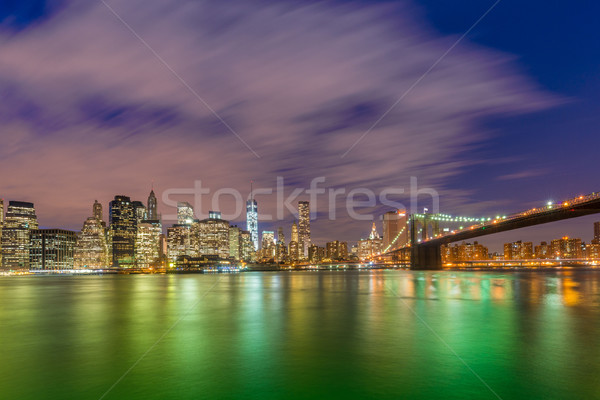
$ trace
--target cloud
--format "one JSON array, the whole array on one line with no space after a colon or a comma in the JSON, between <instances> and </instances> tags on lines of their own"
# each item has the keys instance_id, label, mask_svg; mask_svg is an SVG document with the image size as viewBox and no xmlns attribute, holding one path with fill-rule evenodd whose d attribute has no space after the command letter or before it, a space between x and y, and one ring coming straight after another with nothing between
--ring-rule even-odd
<instances>
[{"instance_id":1,"label":"cloud","mask_svg":"<svg viewBox=\"0 0 600 400\"><path fill-rule=\"evenodd\" d=\"M502 175L497 178L499 180L516 180L529 178L541 176L548 173L548 170L538 169L532 169L528 170L519 171L514 173Z\"/></svg>"},{"instance_id":2,"label":"cloud","mask_svg":"<svg viewBox=\"0 0 600 400\"><path fill-rule=\"evenodd\" d=\"M198 178L214 191L225 186L245 190L252 179L260 186L273 186L277 175L298 186L307 185L313 177L326 176L327 186L352 188L365 185L377 191L388 186L406 186L410 176L418 176L421 184L452 195L444 182L471 163L462 151L488 137L481 123L486 118L534 112L556 105L559 99L539 88L518 70L512 56L462 42L344 159L340 158L377 118L456 40L433 31L409 2L399 6L325 2L310 5L274 4L258 1L237 2L132 0L108 3L170 67L164 65L100 2L85 3L67 2L40 23L0 36L0 92L5 93L0 118L2 142L0 149L0 191L4 198L34 200L43 225L78 228L88 215L94 198L106 204L116 193L144 199L153 180L159 190L176 187L191 187ZM366 224L345 219L340 221L316 221L313 231L317 237L351 239L349 226L363 228ZM202 103L206 102L261 156L257 159ZM275 198L264 195L259 199L261 211L273 208ZM183 79L203 100L197 99L179 79ZM231 200L224 200L221 208L232 208ZM162 204L163 213L171 212Z\"/></svg>"}]
</instances>

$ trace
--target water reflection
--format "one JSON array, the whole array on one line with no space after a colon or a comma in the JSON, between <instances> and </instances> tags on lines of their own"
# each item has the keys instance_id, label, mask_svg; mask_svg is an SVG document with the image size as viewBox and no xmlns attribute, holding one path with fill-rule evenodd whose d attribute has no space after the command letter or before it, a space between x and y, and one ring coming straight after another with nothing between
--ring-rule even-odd
<instances>
[{"instance_id":1,"label":"water reflection","mask_svg":"<svg viewBox=\"0 0 600 400\"><path fill-rule=\"evenodd\" d=\"M335 271L315 272L249 273L230 275L183 275L51 277L12 277L0 279L0 386L3 398L98 398L144 354L143 360L105 398L195 398L199 397L258 398L494 398L489 391L455 355L454 351L503 398L594 398L600 391L596 377L600 371L600 272L592 271L523 272L488 272Z\"/></svg>"}]
</instances>

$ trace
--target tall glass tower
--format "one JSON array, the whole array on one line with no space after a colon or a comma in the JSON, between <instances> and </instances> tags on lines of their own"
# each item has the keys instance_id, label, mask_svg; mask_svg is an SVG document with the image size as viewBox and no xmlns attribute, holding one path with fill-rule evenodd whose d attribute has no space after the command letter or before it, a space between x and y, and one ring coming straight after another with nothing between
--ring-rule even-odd
<instances>
[{"instance_id":1,"label":"tall glass tower","mask_svg":"<svg viewBox=\"0 0 600 400\"><path fill-rule=\"evenodd\" d=\"M308 249L311 244L310 221L310 207L308 201L298 201L298 233L299 239L298 244L300 255L304 257L308 257Z\"/></svg>"},{"instance_id":2,"label":"tall glass tower","mask_svg":"<svg viewBox=\"0 0 600 400\"><path fill-rule=\"evenodd\" d=\"M251 192L250 194L251 198L246 202L247 220L247 231L250 232L251 239L254 245L255 251L258 251L259 246L258 235L258 212L257 203L253 196L253 189L251 183Z\"/></svg>"}]
</instances>

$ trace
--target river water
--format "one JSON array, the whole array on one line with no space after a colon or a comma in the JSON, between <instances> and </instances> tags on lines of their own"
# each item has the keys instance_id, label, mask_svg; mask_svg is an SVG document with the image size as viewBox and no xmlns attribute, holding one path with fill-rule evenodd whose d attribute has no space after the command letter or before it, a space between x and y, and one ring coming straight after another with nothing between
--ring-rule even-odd
<instances>
[{"instance_id":1,"label":"river water","mask_svg":"<svg viewBox=\"0 0 600 400\"><path fill-rule=\"evenodd\" d=\"M512 272L482 272L342 271L338 272L288 272L199 275L28 276L0 278L0 399L353 399L600 399L600 271Z\"/></svg>"}]
</instances>

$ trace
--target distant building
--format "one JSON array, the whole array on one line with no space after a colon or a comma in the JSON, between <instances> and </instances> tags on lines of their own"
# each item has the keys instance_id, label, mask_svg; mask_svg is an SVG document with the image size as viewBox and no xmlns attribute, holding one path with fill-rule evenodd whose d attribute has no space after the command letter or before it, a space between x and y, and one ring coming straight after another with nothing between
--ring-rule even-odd
<instances>
[{"instance_id":1,"label":"distant building","mask_svg":"<svg viewBox=\"0 0 600 400\"><path fill-rule=\"evenodd\" d=\"M102 226L105 228L106 224L103 219L103 209L102 204L95 200L94 204L93 205L93 217L97 219Z\"/></svg>"},{"instance_id":2,"label":"distant building","mask_svg":"<svg viewBox=\"0 0 600 400\"><path fill-rule=\"evenodd\" d=\"M288 246L288 253L290 261L294 262L300 259L299 241L298 226L295 220L291 229L291 239Z\"/></svg>"},{"instance_id":3,"label":"distant building","mask_svg":"<svg viewBox=\"0 0 600 400\"><path fill-rule=\"evenodd\" d=\"M373 223L371 232L368 239L361 239L358 243L358 256L361 261L365 261L370 260L382 253L383 247L383 239L379 235L377 231L375 223Z\"/></svg>"},{"instance_id":4,"label":"distant building","mask_svg":"<svg viewBox=\"0 0 600 400\"><path fill-rule=\"evenodd\" d=\"M554 258L552 254L551 246L547 244L548 243L544 241L539 245L535 246L534 251L534 258L537 259L549 259Z\"/></svg>"},{"instance_id":5,"label":"distant building","mask_svg":"<svg viewBox=\"0 0 600 400\"><path fill-rule=\"evenodd\" d=\"M600 244L600 222L595 222L594 225L594 236L592 240L592 244Z\"/></svg>"},{"instance_id":6,"label":"distant building","mask_svg":"<svg viewBox=\"0 0 600 400\"><path fill-rule=\"evenodd\" d=\"M443 245L441 249L442 255L442 260L444 263L448 263L464 261L468 261L489 260L489 255L488 248L475 241L474 243L461 242L461 244L449 245Z\"/></svg>"},{"instance_id":7,"label":"distant building","mask_svg":"<svg viewBox=\"0 0 600 400\"><path fill-rule=\"evenodd\" d=\"M298 201L298 239L299 257L302 259L308 257L308 249L311 244L310 217L310 205L308 201Z\"/></svg>"},{"instance_id":8,"label":"distant building","mask_svg":"<svg viewBox=\"0 0 600 400\"><path fill-rule=\"evenodd\" d=\"M222 216L221 212L217 211L209 211L209 219L222 219L221 214Z\"/></svg>"},{"instance_id":9,"label":"distant building","mask_svg":"<svg viewBox=\"0 0 600 400\"><path fill-rule=\"evenodd\" d=\"M336 240L331 242L326 243L326 253L325 258L331 261L340 261L348 259L348 249L347 242L341 242Z\"/></svg>"},{"instance_id":10,"label":"distant building","mask_svg":"<svg viewBox=\"0 0 600 400\"><path fill-rule=\"evenodd\" d=\"M505 243L504 246L504 260L523 260L532 259L534 254L533 249L533 243L529 242L515 241L517 242Z\"/></svg>"},{"instance_id":11,"label":"distant building","mask_svg":"<svg viewBox=\"0 0 600 400\"><path fill-rule=\"evenodd\" d=\"M241 231L241 259L247 262L252 261L255 253L254 244L252 240L250 232L246 231Z\"/></svg>"},{"instance_id":12,"label":"distant building","mask_svg":"<svg viewBox=\"0 0 600 400\"><path fill-rule=\"evenodd\" d=\"M261 252L261 258L267 260L274 259L276 254L275 253L275 235L273 231L262 231Z\"/></svg>"},{"instance_id":13,"label":"distant building","mask_svg":"<svg viewBox=\"0 0 600 400\"><path fill-rule=\"evenodd\" d=\"M127 268L135 266L135 243L137 235L137 217L136 210L129 197L117 195L110 203L110 235L112 246L112 265L116 267Z\"/></svg>"},{"instance_id":14,"label":"distant building","mask_svg":"<svg viewBox=\"0 0 600 400\"><path fill-rule=\"evenodd\" d=\"M3 225L1 242L2 252L2 268L7 270L29 269L29 262L30 234L31 230L38 229L37 217L33 203L17 201L10 201L7 208L6 217Z\"/></svg>"},{"instance_id":15,"label":"distant building","mask_svg":"<svg viewBox=\"0 0 600 400\"><path fill-rule=\"evenodd\" d=\"M177 202L177 207L178 225L191 225L195 219L193 207L187 202Z\"/></svg>"},{"instance_id":16,"label":"distant building","mask_svg":"<svg viewBox=\"0 0 600 400\"><path fill-rule=\"evenodd\" d=\"M144 220L139 223L137 227L136 246L135 245L136 255L136 266L139 268L144 268L157 267L160 262L160 237L162 233L162 224L158 221Z\"/></svg>"},{"instance_id":17,"label":"distant building","mask_svg":"<svg viewBox=\"0 0 600 400\"><path fill-rule=\"evenodd\" d=\"M158 210L157 205L157 199L153 190L151 190L147 202L147 219L150 220L159 220Z\"/></svg>"},{"instance_id":18,"label":"distant building","mask_svg":"<svg viewBox=\"0 0 600 400\"><path fill-rule=\"evenodd\" d=\"M101 269L108 267L110 265L107 241L104 227L101 220L97 219L96 207L94 207L94 216L87 219L84 223L81 232L78 234L74 251L74 267L78 269L84 268Z\"/></svg>"},{"instance_id":19,"label":"distant building","mask_svg":"<svg viewBox=\"0 0 600 400\"><path fill-rule=\"evenodd\" d=\"M74 265L74 250L77 239L76 232L60 229L35 229L30 232L30 237L31 243L29 251L30 269L35 270L66 270L73 269Z\"/></svg>"},{"instance_id":20,"label":"distant building","mask_svg":"<svg viewBox=\"0 0 600 400\"><path fill-rule=\"evenodd\" d=\"M552 240L551 245L551 251L553 258L560 259L579 259L583 258L582 249L582 243L580 238L576 238L562 237L564 238Z\"/></svg>"},{"instance_id":21,"label":"distant building","mask_svg":"<svg viewBox=\"0 0 600 400\"><path fill-rule=\"evenodd\" d=\"M198 253L192 251L192 243L191 226L188 224L177 224L167 229L167 256L169 263L175 263L179 257L187 256L190 257L197 257Z\"/></svg>"},{"instance_id":22,"label":"distant building","mask_svg":"<svg viewBox=\"0 0 600 400\"><path fill-rule=\"evenodd\" d=\"M246 205L246 209L247 231L250 233L254 248L255 251L258 251L259 247L258 228L258 209L256 200L254 200L253 196L253 192L251 188L251 199L247 200Z\"/></svg>"},{"instance_id":23,"label":"distant building","mask_svg":"<svg viewBox=\"0 0 600 400\"><path fill-rule=\"evenodd\" d=\"M200 246L199 253L201 256L214 255L226 260L229 256L229 250L230 246L229 239L229 222L223 219L210 218L199 221L198 225L199 229L199 238Z\"/></svg>"},{"instance_id":24,"label":"distant building","mask_svg":"<svg viewBox=\"0 0 600 400\"><path fill-rule=\"evenodd\" d=\"M242 251L242 240L241 229L236 226L229 226L229 256L235 260L240 260Z\"/></svg>"},{"instance_id":25,"label":"distant building","mask_svg":"<svg viewBox=\"0 0 600 400\"><path fill-rule=\"evenodd\" d=\"M315 244L313 244L309 247L308 254L308 258L309 262L314 263L318 263L324 260L326 255L326 250L324 247L320 247Z\"/></svg>"}]
</instances>

